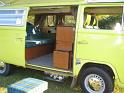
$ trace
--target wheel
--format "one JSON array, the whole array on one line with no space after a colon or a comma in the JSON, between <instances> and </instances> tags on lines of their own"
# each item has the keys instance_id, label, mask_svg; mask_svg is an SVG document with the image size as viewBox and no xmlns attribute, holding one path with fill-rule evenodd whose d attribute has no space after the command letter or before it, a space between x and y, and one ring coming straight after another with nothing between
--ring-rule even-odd
<instances>
[{"instance_id":1,"label":"wheel","mask_svg":"<svg viewBox=\"0 0 124 93\"><path fill-rule=\"evenodd\" d=\"M96 67L91 67L89 68L88 68L83 71L82 72L80 76L80 85L82 89L83 93L112 93L114 85L113 80L109 74L104 70L100 68Z\"/></svg>"},{"instance_id":2,"label":"wheel","mask_svg":"<svg viewBox=\"0 0 124 93\"><path fill-rule=\"evenodd\" d=\"M11 69L11 65L3 62L0 62L0 76L6 76L10 73Z\"/></svg>"}]
</instances>

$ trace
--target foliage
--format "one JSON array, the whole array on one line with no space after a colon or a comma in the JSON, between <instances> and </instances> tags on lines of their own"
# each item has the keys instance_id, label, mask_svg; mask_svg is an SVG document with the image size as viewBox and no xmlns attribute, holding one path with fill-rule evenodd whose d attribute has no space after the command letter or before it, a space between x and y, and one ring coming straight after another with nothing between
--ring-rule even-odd
<instances>
[{"instance_id":1,"label":"foliage","mask_svg":"<svg viewBox=\"0 0 124 93\"><path fill-rule=\"evenodd\" d=\"M100 30L101 29L115 29L112 27L115 27L116 23L121 23L121 16L104 16L99 20L98 24L99 23Z\"/></svg>"}]
</instances>

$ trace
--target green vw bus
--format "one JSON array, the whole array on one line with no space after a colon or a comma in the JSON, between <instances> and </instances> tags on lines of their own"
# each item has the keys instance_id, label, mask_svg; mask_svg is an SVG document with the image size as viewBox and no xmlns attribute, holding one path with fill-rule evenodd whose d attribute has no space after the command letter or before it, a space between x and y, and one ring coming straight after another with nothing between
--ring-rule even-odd
<instances>
[{"instance_id":1,"label":"green vw bus","mask_svg":"<svg viewBox=\"0 0 124 93\"><path fill-rule=\"evenodd\" d=\"M89 0L36 0L0 0L0 43L1 41L0 48L0 75L5 76L9 74L13 65L17 66L21 66L25 68L29 68L43 71L49 73L62 76L69 76L73 77L72 85L71 86L75 85L76 81L79 83L84 93L112 93L114 86L114 82L117 81L120 86L124 88L124 68L123 70L124 60L124 0Z\"/></svg>"}]
</instances>

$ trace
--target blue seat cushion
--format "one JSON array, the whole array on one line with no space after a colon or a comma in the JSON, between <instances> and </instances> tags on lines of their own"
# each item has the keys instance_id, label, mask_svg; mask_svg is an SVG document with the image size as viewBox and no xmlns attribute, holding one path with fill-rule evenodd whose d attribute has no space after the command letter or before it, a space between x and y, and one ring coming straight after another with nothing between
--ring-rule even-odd
<instances>
[{"instance_id":1,"label":"blue seat cushion","mask_svg":"<svg viewBox=\"0 0 124 93\"><path fill-rule=\"evenodd\" d=\"M27 34L26 39L26 43L25 47L28 48L29 48L41 45L51 44L55 42L55 34L49 33L48 34L41 31L36 27L32 24L28 22L27 21L27 26L26 30Z\"/></svg>"},{"instance_id":2,"label":"blue seat cushion","mask_svg":"<svg viewBox=\"0 0 124 93\"><path fill-rule=\"evenodd\" d=\"M47 38L45 39L38 39L30 40L26 40L26 48L31 48L37 46L50 44L54 43L54 40L51 38Z\"/></svg>"}]
</instances>

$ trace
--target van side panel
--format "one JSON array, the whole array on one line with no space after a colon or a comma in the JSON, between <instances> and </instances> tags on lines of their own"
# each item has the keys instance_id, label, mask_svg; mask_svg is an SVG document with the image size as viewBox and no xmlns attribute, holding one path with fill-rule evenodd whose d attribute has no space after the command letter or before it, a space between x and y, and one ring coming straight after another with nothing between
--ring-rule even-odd
<instances>
[{"instance_id":1,"label":"van side panel","mask_svg":"<svg viewBox=\"0 0 124 93\"><path fill-rule=\"evenodd\" d=\"M118 78L121 84L124 84L124 73L123 69L124 53L124 34L119 34L114 31L110 30L103 30L97 29L99 30L91 29L85 29L83 28L84 14L84 8L87 6L81 5L80 4L79 8L77 20L77 27L76 31L75 44L74 48L75 48L74 56L73 73L74 76L78 76L80 71L82 67L85 63L93 63L104 64L110 67L113 71L115 73L116 79Z\"/></svg>"},{"instance_id":2,"label":"van side panel","mask_svg":"<svg viewBox=\"0 0 124 93\"><path fill-rule=\"evenodd\" d=\"M19 66L21 66L25 67L25 44L26 28L27 16L28 12L28 8L25 8L25 12L26 12L24 15L24 20L23 18L24 24L21 26L9 26L3 25L5 26L0 26L0 61L4 61L3 62ZM21 8L16 8L16 7L14 8L12 7L8 8L10 7L5 8L7 7L3 8L2 6L2 9L19 9ZM24 9L23 7L22 9Z\"/></svg>"},{"instance_id":3,"label":"van side panel","mask_svg":"<svg viewBox=\"0 0 124 93\"><path fill-rule=\"evenodd\" d=\"M20 27L20 29L19 29L15 27L0 27L0 43L1 41L0 48L0 61L4 61L4 62L20 66L25 66L25 59L24 61L25 57L25 35L23 30L25 30L25 28Z\"/></svg>"},{"instance_id":4,"label":"van side panel","mask_svg":"<svg viewBox=\"0 0 124 93\"><path fill-rule=\"evenodd\" d=\"M123 69L124 53L124 34L118 34L113 32L105 31L102 30L101 32L96 30L94 31L87 30L83 29L84 30L80 30L78 34L77 49L77 59L88 60L90 60L90 62L96 61L98 63L103 64L107 64L105 65L109 64L115 68L115 71L116 69L118 75L121 82L124 83L124 76L123 72L124 73Z\"/></svg>"}]
</instances>

